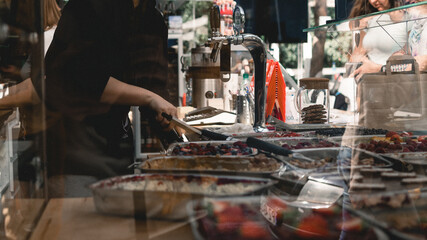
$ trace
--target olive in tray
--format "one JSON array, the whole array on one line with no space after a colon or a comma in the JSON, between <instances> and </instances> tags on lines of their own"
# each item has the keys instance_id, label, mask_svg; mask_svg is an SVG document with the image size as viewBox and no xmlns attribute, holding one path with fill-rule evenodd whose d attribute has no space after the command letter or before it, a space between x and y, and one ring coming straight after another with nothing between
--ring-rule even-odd
<instances>
[{"instance_id":1,"label":"olive in tray","mask_svg":"<svg viewBox=\"0 0 427 240\"><path fill-rule=\"evenodd\" d=\"M342 206L336 204L323 208L303 208L300 206L294 206L288 201L280 196L272 195L264 197L261 201L261 212L265 218L269 221L269 227L276 236L280 239L340 239L340 236L345 236L345 239L378 239L371 226L361 218L346 212L343 214Z\"/></svg>"},{"instance_id":2,"label":"olive in tray","mask_svg":"<svg viewBox=\"0 0 427 240\"><path fill-rule=\"evenodd\" d=\"M256 150L250 147L245 143L241 141L232 142L228 142L220 141L222 142L215 141L217 142L211 141L213 142L202 142L182 143L174 145L169 149L170 155L177 156L182 156L205 155L252 155L256 153Z\"/></svg>"}]
</instances>

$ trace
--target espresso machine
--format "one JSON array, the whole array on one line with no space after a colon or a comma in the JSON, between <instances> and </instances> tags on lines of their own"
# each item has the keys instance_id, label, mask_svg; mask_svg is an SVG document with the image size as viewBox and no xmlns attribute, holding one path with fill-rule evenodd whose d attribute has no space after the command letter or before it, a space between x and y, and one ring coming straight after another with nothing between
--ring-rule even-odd
<instances>
[{"instance_id":1,"label":"espresso machine","mask_svg":"<svg viewBox=\"0 0 427 240\"><path fill-rule=\"evenodd\" d=\"M188 70L186 76L188 82L191 78L192 84L192 93L193 107L200 109L208 106L208 101L215 98L223 98L223 83L220 77L220 61L214 62L210 57L212 50L210 47L201 46L191 49L191 66Z\"/></svg>"},{"instance_id":2,"label":"espresso machine","mask_svg":"<svg viewBox=\"0 0 427 240\"><path fill-rule=\"evenodd\" d=\"M259 132L266 131L265 124L265 104L266 98L265 87L266 71L267 55L263 40L257 36L252 34L243 33L243 29L245 21L245 15L243 10L240 6L236 6L233 13L233 23L234 35L230 36L223 36L220 32L220 12L218 6L212 6L210 13L210 21L212 32L212 37L209 38L206 44L212 48L211 57L214 63L220 54L220 62L219 77L224 81L228 81L230 78L230 63L231 45L240 45L244 47L249 51L254 63L254 98L253 125L254 131Z\"/></svg>"}]
</instances>

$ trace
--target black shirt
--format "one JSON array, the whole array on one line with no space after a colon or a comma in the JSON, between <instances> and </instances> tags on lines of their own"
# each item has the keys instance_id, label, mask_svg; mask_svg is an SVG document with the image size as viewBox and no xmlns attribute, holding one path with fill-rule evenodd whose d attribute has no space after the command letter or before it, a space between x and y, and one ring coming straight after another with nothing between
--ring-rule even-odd
<instances>
[{"instance_id":1,"label":"black shirt","mask_svg":"<svg viewBox=\"0 0 427 240\"><path fill-rule=\"evenodd\" d=\"M162 16L155 8L155 0L142 0L138 6L134 9L132 0L70 0L64 8L51 45L46 55L46 105L49 110L61 112L64 117L80 121L83 126L95 129L96 133L106 139L106 145L100 146L106 154L113 156L119 152L118 148L121 141L129 135L129 128L127 117L130 106L104 106L99 100L110 77L114 77L121 81L148 89L160 95L165 97L165 85L167 78L167 29ZM67 135L72 135L73 131L65 129ZM67 146L69 150L73 147Z\"/></svg>"}]
</instances>

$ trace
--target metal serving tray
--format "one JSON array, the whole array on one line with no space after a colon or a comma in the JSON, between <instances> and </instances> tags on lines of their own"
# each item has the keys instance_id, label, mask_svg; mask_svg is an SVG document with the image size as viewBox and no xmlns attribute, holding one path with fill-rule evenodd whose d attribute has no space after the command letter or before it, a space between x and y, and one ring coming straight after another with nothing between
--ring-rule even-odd
<instances>
[{"instance_id":1,"label":"metal serving tray","mask_svg":"<svg viewBox=\"0 0 427 240\"><path fill-rule=\"evenodd\" d=\"M314 136L313 133L309 132L298 132L297 134L301 135L299 136L295 136L285 137L281 134L288 133L290 132L277 131L273 131L271 132L267 132L247 133L236 133L231 136L234 138L243 140L249 137L262 138L260 139L280 138L284 138L301 137L305 137Z\"/></svg>"},{"instance_id":2,"label":"metal serving tray","mask_svg":"<svg viewBox=\"0 0 427 240\"><path fill-rule=\"evenodd\" d=\"M174 155L173 151L175 148L176 147L185 148L190 146L190 144L195 144L205 147L209 144L210 145L216 147L223 145L223 144L232 145L236 142L240 142L245 143L241 141L193 141L195 142L190 142L174 143L170 145L166 151L166 155L170 156ZM258 154L258 150L254 148L251 148L252 153L249 153L249 155L254 155ZM237 154L240 155L244 155L242 154Z\"/></svg>"},{"instance_id":3,"label":"metal serving tray","mask_svg":"<svg viewBox=\"0 0 427 240\"><path fill-rule=\"evenodd\" d=\"M352 136L345 135L343 136L328 137L327 139L332 142L339 144L342 146L351 147L355 147L360 143L369 143L373 137L379 137L377 138L385 137L385 135L370 135Z\"/></svg>"},{"instance_id":4,"label":"metal serving tray","mask_svg":"<svg viewBox=\"0 0 427 240\"><path fill-rule=\"evenodd\" d=\"M311 145L309 146L305 146L301 148L302 149L317 148L327 148L326 146L322 146L316 147L314 147L322 142L327 142L333 145L329 147L340 147L337 143L326 140L328 139L324 139L313 137L296 137L294 138L277 138L263 139L263 140L277 145L282 146L286 144L290 146L295 146L300 143L309 144ZM289 150L301 150L297 149L293 148Z\"/></svg>"},{"instance_id":5,"label":"metal serving tray","mask_svg":"<svg viewBox=\"0 0 427 240\"><path fill-rule=\"evenodd\" d=\"M389 160L401 165L402 170L407 171L413 171L419 174L423 175L427 175L427 152L405 152L403 153L389 153L381 154L383 157Z\"/></svg>"},{"instance_id":6,"label":"metal serving tray","mask_svg":"<svg viewBox=\"0 0 427 240\"><path fill-rule=\"evenodd\" d=\"M347 187L350 181L354 176L355 170L363 168L375 167L384 168L391 168L393 163L374 153L359 149L355 149L343 147L339 148L326 148L312 149L296 150L293 152L298 152L311 159L318 160L328 157L332 159L330 162L318 167L304 168L291 163L292 157L276 156L286 163L285 171L280 171L272 175L272 177L279 181L278 187L289 189L289 185L293 185L292 189L300 189L309 180L320 182L327 184L343 187ZM368 165L362 162L363 159L373 159L373 165ZM298 159L298 161L312 164L308 160Z\"/></svg>"},{"instance_id":7,"label":"metal serving tray","mask_svg":"<svg viewBox=\"0 0 427 240\"><path fill-rule=\"evenodd\" d=\"M221 175L185 174L162 174L140 174L120 176L106 179L90 185L93 194L95 206L98 212L106 214L147 218L173 220L181 220L188 217L185 207L189 201L206 197L223 197L253 195L259 194L277 182L266 178L225 176ZM132 183L146 185L143 187L126 189L116 188L117 184L134 184ZM167 186L171 189L164 190ZM153 183L158 185L152 186Z\"/></svg>"},{"instance_id":8,"label":"metal serving tray","mask_svg":"<svg viewBox=\"0 0 427 240\"><path fill-rule=\"evenodd\" d=\"M137 168L144 172L150 173L157 172L169 172L204 173L226 175L246 175L264 177L268 177L272 174L280 171L284 167L284 163L281 162L274 158L268 157L264 155L258 155L256 156L171 156L159 157L147 160L139 164Z\"/></svg>"},{"instance_id":9,"label":"metal serving tray","mask_svg":"<svg viewBox=\"0 0 427 240\"><path fill-rule=\"evenodd\" d=\"M348 169L358 167L356 166L351 166L351 162L355 162L367 158L374 158L374 166L383 167L392 167L393 164L379 155L365 150L345 147L336 148L332 148L322 148L308 149L294 150L295 153L299 153L309 158L316 160L320 160L326 158L331 158L331 161L323 166L319 167L309 167L305 168L296 165L291 162L292 157L279 156L287 165L294 169L301 170L309 170L331 168L335 168ZM307 160L303 159L296 159L301 162L312 163Z\"/></svg>"}]
</instances>

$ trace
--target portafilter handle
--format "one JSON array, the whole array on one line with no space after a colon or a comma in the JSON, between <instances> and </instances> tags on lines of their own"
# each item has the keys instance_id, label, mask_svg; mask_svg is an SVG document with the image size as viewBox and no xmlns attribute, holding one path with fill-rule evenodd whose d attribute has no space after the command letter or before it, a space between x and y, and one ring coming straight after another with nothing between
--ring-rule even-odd
<instances>
[{"instance_id":1,"label":"portafilter handle","mask_svg":"<svg viewBox=\"0 0 427 240\"><path fill-rule=\"evenodd\" d=\"M210 8L210 23L213 36L213 37L217 37L220 36L220 10L218 5L215 5Z\"/></svg>"}]
</instances>

